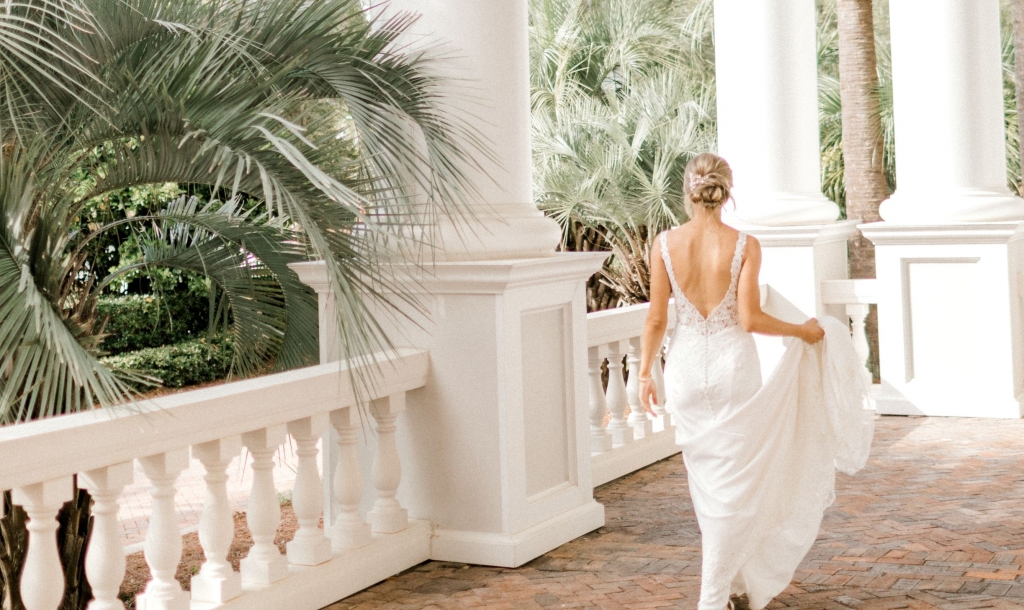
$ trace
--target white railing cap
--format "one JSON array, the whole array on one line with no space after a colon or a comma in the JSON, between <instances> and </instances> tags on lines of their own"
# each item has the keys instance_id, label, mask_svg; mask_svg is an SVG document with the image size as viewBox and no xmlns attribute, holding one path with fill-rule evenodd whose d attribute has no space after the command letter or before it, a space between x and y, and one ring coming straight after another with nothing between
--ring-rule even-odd
<instances>
[{"instance_id":1,"label":"white railing cap","mask_svg":"<svg viewBox=\"0 0 1024 610\"><path fill-rule=\"evenodd\" d=\"M851 304L855 303L866 304L877 304L877 279L853 279L851 280L826 280L821 282L821 296L823 304Z\"/></svg>"},{"instance_id":2,"label":"white railing cap","mask_svg":"<svg viewBox=\"0 0 1024 610\"><path fill-rule=\"evenodd\" d=\"M594 347L642 336L644 325L649 307L649 302L641 304L594 312L587 314L587 347ZM672 329L676 323L674 303L670 301L668 308L668 330Z\"/></svg>"},{"instance_id":3,"label":"white railing cap","mask_svg":"<svg viewBox=\"0 0 1024 610\"><path fill-rule=\"evenodd\" d=\"M374 399L422 387L426 381L429 354L423 350L401 349L390 355L375 355L372 362L353 368L342 362L334 362L155 398L133 404L128 408L97 410L0 428L0 490L36 483L280 424ZM353 378L373 380L370 388L361 391L353 387Z\"/></svg>"}]
</instances>

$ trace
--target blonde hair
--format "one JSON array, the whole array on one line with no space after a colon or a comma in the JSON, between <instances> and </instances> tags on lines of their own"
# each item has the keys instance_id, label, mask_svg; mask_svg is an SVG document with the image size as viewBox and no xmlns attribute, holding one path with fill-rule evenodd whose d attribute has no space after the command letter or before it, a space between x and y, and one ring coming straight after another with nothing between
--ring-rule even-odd
<instances>
[{"instance_id":1,"label":"blonde hair","mask_svg":"<svg viewBox=\"0 0 1024 610\"><path fill-rule=\"evenodd\" d=\"M687 164L684 175L684 202L687 214L692 216L693 210L697 205L708 211L714 210L725 204L731 197L731 190L733 182L732 170L727 162L716 154L706 152L696 156Z\"/></svg>"}]
</instances>

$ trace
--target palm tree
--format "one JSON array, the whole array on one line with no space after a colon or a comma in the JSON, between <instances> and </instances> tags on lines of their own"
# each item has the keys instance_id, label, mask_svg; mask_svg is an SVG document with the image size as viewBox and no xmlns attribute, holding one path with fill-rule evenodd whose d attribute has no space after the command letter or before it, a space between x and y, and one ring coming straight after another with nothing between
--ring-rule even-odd
<instances>
[{"instance_id":1,"label":"palm tree","mask_svg":"<svg viewBox=\"0 0 1024 610\"><path fill-rule=\"evenodd\" d=\"M611 250L612 256L588 287L590 310L647 301L649 240L660 231L687 219L681 204L683 169L692 156L714 147L714 74L710 1L642 0L628 3L615 0L534 0L531 4L531 45L533 108L534 193L539 206L563 226L563 248L571 250Z\"/></svg>"},{"instance_id":2,"label":"palm tree","mask_svg":"<svg viewBox=\"0 0 1024 610\"><path fill-rule=\"evenodd\" d=\"M1017 121L1017 138L1018 144L1016 152L1020 164L1024 165L1024 122L1018 119L1024 115L1024 0L1010 0L1012 39L1014 51L1014 82L1022 86L1015 86L1015 93L1014 97ZM1024 192L1024 186L1019 181L1016 187L1018 193Z\"/></svg>"},{"instance_id":3,"label":"palm tree","mask_svg":"<svg viewBox=\"0 0 1024 610\"><path fill-rule=\"evenodd\" d=\"M0 117L0 287L0 305L7 314L0 326L0 422L10 422L117 403L126 397L123 383L97 361L95 302L112 279L132 269L168 266L209 276L229 300L236 344L235 372L249 375L269 360L280 369L311 363L316 353L316 301L286 264L314 255L325 259L339 306L339 323L347 355L364 354L387 346L370 309L387 291L411 297L385 270L390 253L415 246L398 227L414 224L429 227L436 215L456 211L469 190L460 168L472 162L466 148L478 141L444 100L449 88L432 73L429 55L404 55L395 41L414 19L407 14L371 24L356 0L237 2L230 0L29 0L23 11L60 44L48 53L51 78L31 77L31 58L10 57L0 98L7 115ZM211 199L184 198L155 215L119 218L102 226L84 224L80 217L87 202L106 193L131 186L167 182L207 186ZM124 224L146 231L142 260L102 280L87 255L89 242ZM406 203L411 181L429 196L425 206ZM48 25L41 7L49 7L70 16Z\"/></svg>"},{"instance_id":4,"label":"palm tree","mask_svg":"<svg viewBox=\"0 0 1024 610\"><path fill-rule=\"evenodd\" d=\"M841 99L842 145L847 217L869 222L880 221L879 206L890 194L889 185L885 175L884 142L882 127L872 0L837 0L838 67ZM858 233L849 243L850 275L854 278L873 278L875 274L874 246L871 242ZM871 370L878 370L878 340L877 311L872 310L866 321L868 338L872 357Z\"/></svg>"},{"instance_id":5,"label":"palm tree","mask_svg":"<svg viewBox=\"0 0 1024 610\"><path fill-rule=\"evenodd\" d=\"M287 264L313 257L324 259L336 301L343 357L356 358L389 347L372 311L416 305L415 290L387 272L392 258L418 255L430 246L432 225L440 215L464 213L463 203L475 194L462 172L488 151L450 103L454 84L437 76L430 51L407 55L398 40L416 17L404 14L373 21L355 0L262 0L10 0L0 12L0 314L0 425L115 404L130 398L127 382L145 381L127 372L109 372L98 359L102 325L96 314L96 300L110 283L139 269L174 268L206 276L226 296L235 346L233 373L247 375L268 367L289 368L314 362L317 354L317 304ZM82 214L96 198L121 189L168 182L196 186L208 197L186 196L151 214L92 222ZM91 255L102 235L129 227L140 243L140 259L108 274ZM5 587L15 609L18 542L25 515L11 510L0 527L0 599ZM83 494L63 512L71 522L64 546L81 553L88 530L88 496ZM71 578L83 586L67 590L64 607L80 608L89 595L83 578ZM80 573L80 557L65 557L69 571Z\"/></svg>"}]
</instances>

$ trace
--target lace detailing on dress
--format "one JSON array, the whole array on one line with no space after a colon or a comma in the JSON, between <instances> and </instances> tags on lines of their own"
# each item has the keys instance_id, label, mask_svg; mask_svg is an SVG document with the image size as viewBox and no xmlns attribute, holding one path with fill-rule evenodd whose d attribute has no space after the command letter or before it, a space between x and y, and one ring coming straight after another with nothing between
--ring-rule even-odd
<instances>
[{"instance_id":1,"label":"lace detailing on dress","mask_svg":"<svg viewBox=\"0 0 1024 610\"><path fill-rule=\"evenodd\" d=\"M746 240L746 233L740 232L737 240L730 271L730 285L722 301L705 318L699 311L686 297L679 286L674 272L667 244L666 233L662 233L660 237L662 256L664 260L675 300L678 325L688 327L704 336L710 336L739 324L737 297L738 279L742 263L742 255Z\"/></svg>"}]
</instances>

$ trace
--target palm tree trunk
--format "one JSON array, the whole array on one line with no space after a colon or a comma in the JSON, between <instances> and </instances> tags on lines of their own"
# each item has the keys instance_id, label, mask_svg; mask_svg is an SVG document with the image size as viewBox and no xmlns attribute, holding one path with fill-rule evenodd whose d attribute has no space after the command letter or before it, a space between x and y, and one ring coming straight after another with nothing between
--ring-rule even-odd
<instances>
[{"instance_id":1,"label":"palm tree trunk","mask_svg":"<svg viewBox=\"0 0 1024 610\"><path fill-rule=\"evenodd\" d=\"M1024 168L1024 0L1011 0L1010 4L1012 13L1015 59L1016 106L1018 119L1019 146L1021 157L1021 167ZM1024 185L1018 185L1018 192L1024 192Z\"/></svg>"},{"instance_id":2,"label":"palm tree trunk","mask_svg":"<svg viewBox=\"0 0 1024 610\"><path fill-rule=\"evenodd\" d=\"M847 218L873 222L881 219L878 212L881 202L890 194L884 171L883 142L879 100L877 94L878 82L872 6L872 0L838 0L837 9L839 48L839 69L842 110L843 152ZM850 270L852 278L871 278L875 276L874 248L870 241L859 235L850 243ZM873 310L867 321L871 356L870 368L878 374L878 355L877 313Z\"/></svg>"}]
</instances>

